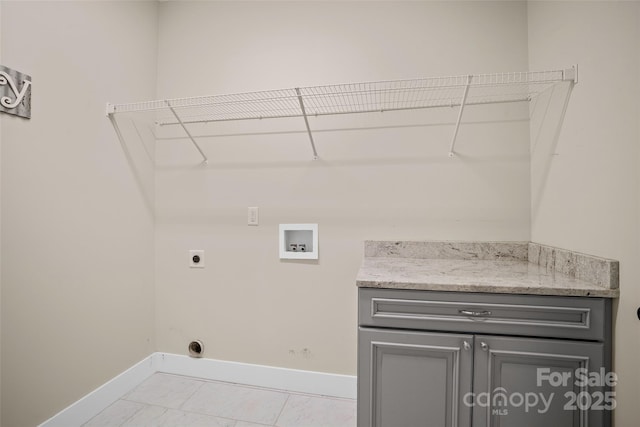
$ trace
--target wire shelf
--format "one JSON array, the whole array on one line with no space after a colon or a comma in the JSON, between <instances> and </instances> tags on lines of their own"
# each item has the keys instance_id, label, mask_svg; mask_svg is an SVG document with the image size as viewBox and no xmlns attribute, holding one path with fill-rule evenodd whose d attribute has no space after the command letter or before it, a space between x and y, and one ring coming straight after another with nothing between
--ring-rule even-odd
<instances>
[{"instance_id":1,"label":"wire shelf","mask_svg":"<svg viewBox=\"0 0 640 427\"><path fill-rule=\"evenodd\" d=\"M110 117L120 113L155 112L157 123L162 126L173 125L181 126L206 160L204 154L188 131L187 124L225 121L304 117L315 158L317 155L307 117L346 114L422 109L440 107L460 107L460 113L450 151L452 155L461 115L465 105L472 105L529 101L561 81L577 82L577 65L570 69L546 71L485 74L343 84L294 88L232 94L173 99L124 104L107 104L107 112Z\"/></svg>"}]
</instances>

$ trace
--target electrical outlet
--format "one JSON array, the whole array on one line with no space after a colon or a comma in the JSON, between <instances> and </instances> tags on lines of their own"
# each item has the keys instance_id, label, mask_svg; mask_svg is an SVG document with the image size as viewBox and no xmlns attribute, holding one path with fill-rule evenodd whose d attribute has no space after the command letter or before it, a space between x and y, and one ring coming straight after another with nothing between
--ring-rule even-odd
<instances>
[{"instance_id":1,"label":"electrical outlet","mask_svg":"<svg viewBox=\"0 0 640 427\"><path fill-rule=\"evenodd\" d=\"M259 222L259 208L257 207L248 207L248 225L258 226Z\"/></svg>"},{"instance_id":2,"label":"electrical outlet","mask_svg":"<svg viewBox=\"0 0 640 427\"><path fill-rule=\"evenodd\" d=\"M204 268L205 266L204 250L189 250L189 267L192 268Z\"/></svg>"}]
</instances>

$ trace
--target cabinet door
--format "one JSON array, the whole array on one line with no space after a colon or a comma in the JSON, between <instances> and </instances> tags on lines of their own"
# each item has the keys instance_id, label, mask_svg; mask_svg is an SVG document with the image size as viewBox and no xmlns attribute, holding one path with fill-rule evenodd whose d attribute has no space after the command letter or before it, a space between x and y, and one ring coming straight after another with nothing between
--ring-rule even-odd
<instances>
[{"instance_id":1,"label":"cabinet door","mask_svg":"<svg viewBox=\"0 0 640 427\"><path fill-rule=\"evenodd\" d=\"M598 427L610 425L610 411L606 409L606 387L590 386L584 374L597 372L600 378L603 371L603 343L591 342L485 336L476 336L474 358L474 402L469 399L463 404L473 404L473 427Z\"/></svg>"},{"instance_id":2,"label":"cabinet door","mask_svg":"<svg viewBox=\"0 0 640 427\"><path fill-rule=\"evenodd\" d=\"M445 334L359 328L358 396L358 427L469 427L471 419L471 408L461 405L462 396L471 391L473 356L473 335Z\"/></svg>"}]
</instances>

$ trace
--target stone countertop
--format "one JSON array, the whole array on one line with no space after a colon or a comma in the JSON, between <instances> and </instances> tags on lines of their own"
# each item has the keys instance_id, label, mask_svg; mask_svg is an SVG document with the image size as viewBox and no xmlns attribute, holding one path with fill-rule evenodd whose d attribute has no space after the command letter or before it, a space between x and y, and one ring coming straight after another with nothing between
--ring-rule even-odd
<instances>
[{"instance_id":1,"label":"stone countertop","mask_svg":"<svg viewBox=\"0 0 640 427\"><path fill-rule=\"evenodd\" d=\"M468 292L601 297L618 298L618 261L611 260L527 242L365 242L365 258L357 276L357 287Z\"/></svg>"}]
</instances>

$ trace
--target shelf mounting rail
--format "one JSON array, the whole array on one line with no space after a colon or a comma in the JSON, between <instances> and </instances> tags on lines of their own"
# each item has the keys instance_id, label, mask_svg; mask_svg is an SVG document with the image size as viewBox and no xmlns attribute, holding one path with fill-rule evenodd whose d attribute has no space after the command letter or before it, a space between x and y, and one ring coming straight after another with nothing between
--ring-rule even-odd
<instances>
[{"instance_id":1,"label":"shelf mounting rail","mask_svg":"<svg viewBox=\"0 0 640 427\"><path fill-rule=\"evenodd\" d=\"M449 156L453 156L465 107L472 105L518 102L527 102L559 83L568 82L572 86L578 82L578 69L576 65L567 69L544 71L500 73L425 78L316 86L175 99L123 104L107 104L107 113L120 139L122 135L114 118L118 114L152 113L157 126L180 126L206 163L208 158L196 139L201 138L191 132L188 125L200 123L279 118L303 118L315 160L318 156L308 117L362 113L424 109L440 107L459 107L458 115L450 145Z\"/></svg>"}]
</instances>

